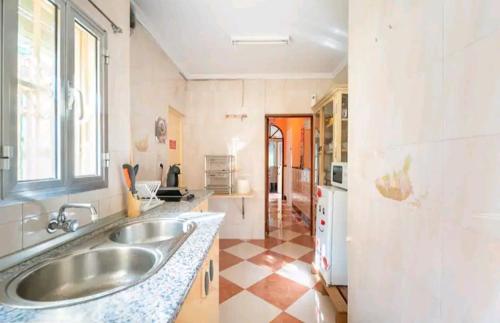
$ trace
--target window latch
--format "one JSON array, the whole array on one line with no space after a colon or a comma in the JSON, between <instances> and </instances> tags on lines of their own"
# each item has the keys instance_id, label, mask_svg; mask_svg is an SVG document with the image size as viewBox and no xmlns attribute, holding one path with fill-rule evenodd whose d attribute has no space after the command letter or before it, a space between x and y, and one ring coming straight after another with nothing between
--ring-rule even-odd
<instances>
[{"instance_id":1,"label":"window latch","mask_svg":"<svg viewBox=\"0 0 500 323\"><path fill-rule=\"evenodd\" d=\"M111 64L110 63L110 55L107 53L103 55L104 57L104 63L107 65Z\"/></svg>"},{"instance_id":2,"label":"window latch","mask_svg":"<svg viewBox=\"0 0 500 323\"><path fill-rule=\"evenodd\" d=\"M13 146L4 145L0 147L0 170L9 170L10 168L10 161L13 155Z\"/></svg>"},{"instance_id":3,"label":"window latch","mask_svg":"<svg viewBox=\"0 0 500 323\"><path fill-rule=\"evenodd\" d=\"M109 168L110 166L110 153L103 153L103 158L104 166L105 168Z\"/></svg>"}]
</instances>

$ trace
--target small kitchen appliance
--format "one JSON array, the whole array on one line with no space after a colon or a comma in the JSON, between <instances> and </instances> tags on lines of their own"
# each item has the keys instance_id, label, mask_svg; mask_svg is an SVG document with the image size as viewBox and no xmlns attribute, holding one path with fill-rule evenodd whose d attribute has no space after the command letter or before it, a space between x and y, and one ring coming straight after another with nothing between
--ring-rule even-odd
<instances>
[{"instance_id":1,"label":"small kitchen appliance","mask_svg":"<svg viewBox=\"0 0 500 323\"><path fill-rule=\"evenodd\" d=\"M156 193L157 198L164 201L171 202L178 202L182 200L183 199L189 200L195 197L194 196L194 195L190 193L187 189L188 188L170 187L160 187Z\"/></svg>"},{"instance_id":2,"label":"small kitchen appliance","mask_svg":"<svg viewBox=\"0 0 500 323\"><path fill-rule=\"evenodd\" d=\"M180 167L179 169L180 164L175 164L170 166L167 175L167 187L178 187L179 185L179 175L181 172Z\"/></svg>"},{"instance_id":3,"label":"small kitchen appliance","mask_svg":"<svg viewBox=\"0 0 500 323\"><path fill-rule=\"evenodd\" d=\"M316 194L318 200L316 214L316 241L315 258L314 263L323 278L328 285L347 285L347 254L346 250L347 214L347 191L342 189L330 186L318 186Z\"/></svg>"},{"instance_id":4,"label":"small kitchen appliance","mask_svg":"<svg viewBox=\"0 0 500 323\"><path fill-rule=\"evenodd\" d=\"M348 180L347 182L348 172L348 166L346 162L332 162L331 165L331 185L335 187L342 188L342 189L347 190Z\"/></svg>"}]
</instances>

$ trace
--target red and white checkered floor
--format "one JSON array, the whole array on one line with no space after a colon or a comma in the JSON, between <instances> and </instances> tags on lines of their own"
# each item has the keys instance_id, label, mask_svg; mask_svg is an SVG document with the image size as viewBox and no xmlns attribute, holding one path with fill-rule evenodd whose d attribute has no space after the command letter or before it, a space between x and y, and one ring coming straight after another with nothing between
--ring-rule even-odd
<instances>
[{"instance_id":1,"label":"red and white checkered floor","mask_svg":"<svg viewBox=\"0 0 500 323\"><path fill-rule=\"evenodd\" d=\"M270 235L264 240L251 240L247 241L232 239L220 239L220 323L301 322L335 322L335 310L317 275L312 274L310 264L313 259L314 249L314 243L308 228L291 208L283 204L281 213L276 201L271 201L270 206Z\"/></svg>"}]
</instances>

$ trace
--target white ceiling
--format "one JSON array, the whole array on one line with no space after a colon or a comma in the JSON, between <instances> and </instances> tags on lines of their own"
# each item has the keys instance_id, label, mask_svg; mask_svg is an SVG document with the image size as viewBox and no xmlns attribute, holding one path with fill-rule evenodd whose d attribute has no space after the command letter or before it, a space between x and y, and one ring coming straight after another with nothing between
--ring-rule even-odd
<instances>
[{"instance_id":1,"label":"white ceiling","mask_svg":"<svg viewBox=\"0 0 500 323\"><path fill-rule=\"evenodd\" d=\"M190 79L236 78L331 78L346 65L348 9L348 0L133 0L136 16L152 34L185 76ZM233 46L230 39L235 36L254 37L285 36L291 36L290 45L247 45Z\"/></svg>"}]
</instances>

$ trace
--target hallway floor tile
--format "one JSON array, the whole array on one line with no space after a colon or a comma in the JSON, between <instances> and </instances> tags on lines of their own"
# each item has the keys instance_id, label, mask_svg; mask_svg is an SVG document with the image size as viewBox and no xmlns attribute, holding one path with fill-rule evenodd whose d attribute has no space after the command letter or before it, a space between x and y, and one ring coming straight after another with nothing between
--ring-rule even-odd
<instances>
[{"instance_id":1,"label":"hallway floor tile","mask_svg":"<svg viewBox=\"0 0 500 323\"><path fill-rule=\"evenodd\" d=\"M296 301L310 289L304 287L304 286L282 276L277 274L271 274L271 275L248 288L247 290L283 310L287 308Z\"/></svg>"},{"instance_id":2,"label":"hallway floor tile","mask_svg":"<svg viewBox=\"0 0 500 323\"><path fill-rule=\"evenodd\" d=\"M269 237L267 239L263 240L249 240L250 243L254 244L263 248L269 249L278 245L286 241L282 240L280 240L275 238Z\"/></svg>"},{"instance_id":3,"label":"hallway floor tile","mask_svg":"<svg viewBox=\"0 0 500 323\"><path fill-rule=\"evenodd\" d=\"M236 265L228 268L219 273L223 277L243 288L247 288L259 281L263 279L272 273L272 271L264 267L256 265L248 261L244 261Z\"/></svg>"},{"instance_id":4,"label":"hallway floor tile","mask_svg":"<svg viewBox=\"0 0 500 323\"><path fill-rule=\"evenodd\" d=\"M220 323L268 323L281 313L280 309L259 297L247 291L243 291L232 297L220 305Z\"/></svg>"},{"instance_id":5,"label":"hallway floor tile","mask_svg":"<svg viewBox=\"0 0 500 323\"><path fill-rule=\"evenodd\" d=\"M238 244L226 249L225 250L225 251L243 259L247 259L255 256L265 251L266 251L266 249L247 242L243 242L243 243Z\"/></svg>"},{"instance_id":6,"label":"hallway floor tile","mask_svg":"<svg viewBox=\"0 0 500 323\"><path fill-rule=\"evenodd\" d=\"M275 252L279 253L292 258L297 259L305 255L310 252L313 248L305 247L304 246L294 243L290 242L286 242L284 243L272 248L271 250Z\"/></svg>"},{"instance_id":7,"label":"hallway floor tile","mask_svg":"<svg viewBox=\"0 0 500 323\"><path fill-rule=\"evenodd\" d=\"M314 257L314 240L309 235L309 229L289 206L283 205L282 216L278 217L277 209L271 205L270 234L266 239L245 241L232 239L228 240L221 239L219 243L227 249L220 251L221 264L220 281L220 323L248 322L257 323L263 322L286 323L306 322L317 323L324 322L335 323L335 310L317 275L311 273L311 263Z\"/></svg>"},{"instance_id":8,"label":"hallway floor tile","mask_svg":"<svg viewBox=\"0 0 500 323\"><path fill-rule=\"evenodd\" d=\"M286 264L294 261L294 259L278 253L274 252L270 250L268 250L256 256L247 260L253 263L260 266L265 267L273 271L276 271L282 268Z\"/></svg>"},{"instance_id":9,"label":"hallway floor tile","mask_svg":"<svg viewBox=\"0 0 500 323\"><path fill-rule=\"evenodd\" d=\"M235 265L243 261L244 259L238 257L223 250L221 250L219 254L219 269L220 271L225 270L225 269Z\"/></svg>"},{"instance_id":10,"label":"hallway floor tile","mask_svg":"<svg viewBox=\"0 0 500 323\"><path fill-rule=\"evenodd\" d=\"M241 239L221 239L220 242L219 248L222 249L226 249L233 246L238 244L244 241L240 240Z\"/></svg>"}]
</instances>

